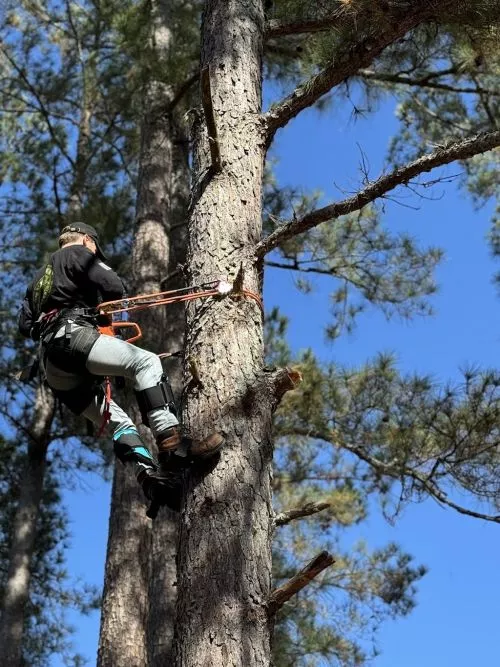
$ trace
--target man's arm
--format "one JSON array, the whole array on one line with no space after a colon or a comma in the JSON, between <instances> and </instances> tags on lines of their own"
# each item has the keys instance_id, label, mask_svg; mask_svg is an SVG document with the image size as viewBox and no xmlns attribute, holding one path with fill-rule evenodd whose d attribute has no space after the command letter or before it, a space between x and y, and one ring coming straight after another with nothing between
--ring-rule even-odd
<instances>
[{"instance_id":1,"label":"man's arm","mask_svg":"<svg viewBox=\"0 0 500 667\"><path fill-rule=\"evenodd\" d=\"M125 289L123 283L119 276L108 266L94 255L94 261L91 262L87 275L90 282L96 285L103 301L108 301L120 299L125 295Z\"/></svg>"}]
</instances>

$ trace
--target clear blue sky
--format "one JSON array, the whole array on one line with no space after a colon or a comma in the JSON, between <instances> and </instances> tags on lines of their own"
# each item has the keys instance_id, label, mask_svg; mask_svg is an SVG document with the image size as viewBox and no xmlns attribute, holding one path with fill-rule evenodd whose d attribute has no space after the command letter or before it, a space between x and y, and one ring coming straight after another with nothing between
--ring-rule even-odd
<instances>
[{"instance_id":1,"label":"clear blue sky","mask_svg":"<svg viewBox=\"0 0 500 667\"><path fill-rule=\"evenodd\" d=\"M434 193L445 195L439 201L413 201L420 208L417 212L389 202L385 221L393 229L406 229L419 238L424 245L438 245L446 251L446 257L437 274L441 292L432 300L438 315L408 323L397 321L387 322L381 314L371 311L360 317L355 335L326 346L323 331L327 313L327 280L318 280L318 290L311 296L300 296L294 288L294 274L274 270L267 274L265 293L266 308L278 304L290 318L290 342L295 351L311 346L322 359L358 364L380 351L396 352L402 370L427 372L444 381L458 377L458 368L471 362L484 366L495 366L498 343L498 298L491 279L497 267L490 256L485 238L493 206L475 212L467 196L454 185L440 185ZM497 630L500 607L500 579L498 575L499 526L460 516L429 501L408 507L394 526L388 525L376 511L358 531L376 547L393 540L431 569L419 585L418 608L406 619L386 622L379 636L381 655L373 661L374 667L461 667L497 665L499 642ZM281 183L323 190L326 202L340 196L335 184L351 191L360 180L358 142L369 159L372 178L379 172L391 134L395 131L394 104L389 99L376 114L352 124L348 112L333 110L322 116L309 110L278 136L275 152L281 159L276 171ZM103 576L110 488L94 476L87 491L69 492L64 499L71 517L72 546L68 554L68 569L74 576L101 585ZM89 658L89 665L95 662L99 617L95 614L88 618L69 615L76 627L75 647ZM456 173L457 165L449 167L447 173ZM55 657L53 667L64 664Z\"/></svg>"}]
</instances>

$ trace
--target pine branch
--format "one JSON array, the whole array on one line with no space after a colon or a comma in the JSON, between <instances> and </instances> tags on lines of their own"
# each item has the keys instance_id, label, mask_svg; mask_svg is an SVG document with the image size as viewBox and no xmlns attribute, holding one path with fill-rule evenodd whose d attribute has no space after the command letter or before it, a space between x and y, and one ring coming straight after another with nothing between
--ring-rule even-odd
<instances>
[{"instance_id":1,"label":"pine branch","mask_svg":"<svg viewBox=\"0 0 500 667\"><path fill-rule=\"evenodd\" d=\"M276 515L274 519L274 526L281 526L286 525L292 521L297 519L316 514L330 507L332 505L327 502L311 502L300 508L295 508Z\"/></svg>"},{"instance_id":2,"label":"pine branch","mask_svg":"<svg viewBox=\"0 0 500 667\"><path fill-rule=\"evenodd\" d=\"M399 74L394 74L386 72L379 72L372 70L363 69L357 73L362 79L398 84L413 87L418 87L439 90L461 94L484 94L490 96L500 96L500 90L492 90L484 88L479 85L475 87L461 87L432 80L427 76L415 78ZM433 73L433 79L445 74L449 74L449 70L441 74L438 72Z\"/></svg>"},{"instance_id":3,"label":"pine branch","mask_svg":"<svg viewBox=\"0 0 500 667\"><path fill-rule=\"evenodd\" d=\"M276 19L269 20L266 26L265 37L266 40L289 35L308 34L328 31L339 24L342 13L338 12L330 16L320 19L306 19L299 21L286 22Z\"/></svg>"},{"instance_id":4,"label":"pine branch","mask_svg":"<svg viewBox=\"0 0 500 667\"><path fill-rule=\"evenodd\" d=\"M323 551L285 584L272 592L268 602L268 611L269 615L274 615L292 596L296 594L306 586L324 570L335 562L333 557L327 551Z\"/></svg>"},{"instance_id":5,"label":"pine branch","mask_svg":"<svg viewBox=\"0 0 500 667\"><path fill-rule=\"evenodd\" d=\"M435 151L394 170L390 173L380 177L349 198L313 211L280 226L257 245L255 251L256 258L260 259L283 242L297 235L305 232L322 223L359 210L368 204L385 195L400 185L405 185L410 180L423 173L458 160L463 160L484 152L494 149L500 145L500 131L482 133L466 139L449 143L440 147Z\"/></svg>"},{"instance_id":6,"label":"pine branch","mask_svg":"<svg viewBox=\"0 0 500 667\"><path fill-rule=\"evenodd\" d=\"M385 462L369 454L369 447L345 442L340 433L333 431L320 431L295 428L289 434L299 435L331 443L351 453L366 463L380 474L400 481L404 477L414 480L420 488L426 491L430 497L440 504L450 507L459 513L473 518L477 518L491 522L500 524L500 515L491 515L469 509L450 500L446 493L432 480L430 475L425 475L397 460Z\"/></svg>"},{"instance_id":7,"label":"pine branch","mask_svg":"<svg viewBox=\"0 0 500 667\"><path fill-rule=\"evenodd\" d=\"M374 13L368 9L357 17L359 41L353 43L336 55L333 62L296 89L287 97L268 111L264 116L266 127L266 146L270 145L277 130L285 125L307 107L314 105L320 98L349 77L355 75L359 69L368 67L385 48L425 21L430 19L438 8L451 4L450 0L443 0L432 5L427 2L413 2L410 8L405 2L403 7L398 5L394 11L386 12L386 20L383 26L378 26L377 32L373 32Z\"/></svg>"}]
</instances>

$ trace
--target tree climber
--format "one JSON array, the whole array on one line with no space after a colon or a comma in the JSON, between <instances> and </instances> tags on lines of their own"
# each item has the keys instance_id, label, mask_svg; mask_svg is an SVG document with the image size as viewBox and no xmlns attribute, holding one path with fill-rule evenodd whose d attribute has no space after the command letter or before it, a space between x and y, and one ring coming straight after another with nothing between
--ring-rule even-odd
<instances>
[{"instance_id":1,"label":"tree climber","mask_svg":"<svg viewBox=\"0 0 500 667\"><path fill-rule=\"evenodd\" d=\"M95 227L77 221L63 229L59 238L59 250L52 255L50 263L38 271L28 288L19 315L19 330L25 336L40 342L40 364L47 383L59 399L75 414L84 416L96 425L102 424L107 403L101 385L103 376L121 376L132 380L143 423L150 427L158 445L161 469L142 440L132 420L112 399L109 403L109 421L113 428L113 451L121 462L134 464L137 478L146 496L155 505L166 504L173 509L179 510L181 489L179 470L180 457L175 454L183 444L188 446L188 459L209 458L221 448L222 437L216 433L201 442L182 439L171 388L158 356L115 337L98 333L98 324L110 324L103 321L96 308L100 302L124 298L124 286L119 276L104 263L105 258Z\"/></svg>"}]
</instances>

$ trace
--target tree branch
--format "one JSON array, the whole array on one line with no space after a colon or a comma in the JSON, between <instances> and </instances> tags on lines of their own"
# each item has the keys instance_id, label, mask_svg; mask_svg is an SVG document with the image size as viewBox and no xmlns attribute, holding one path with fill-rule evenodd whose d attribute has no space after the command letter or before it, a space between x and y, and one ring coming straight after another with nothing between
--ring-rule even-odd
<instances>
[{"instance_id":1,"label":"tree branch","mask_svg":"<svg viewBox=\"0 0 500 667\"><path fill-rule=\"evenodd\" d=\"M317 556L285 584L272 592L268 602L268 611L269 615L274 615L292 596L296 594L306 586L324 570L335 562L333 557L327 551L323 551Z\"/></svg>"},{"instance_id":2,"label":"tree branch","mask_svg":"<svg viewBox=\"0 0 500 667\"><path fill-rule=\"evenodd\" d=\"M340 434L334 430L326 432L302 429L293 429L293 434L307 437L331 443L351 453L369 465L380 474L400 481L404 477L412 479L437 502L453 509L459 513L473 518L477 518L495 523L500 524L500 515L492 515L474 511L457 504L448 498L447 494L434 482L427 476L420 473L416 470L396 460L384 462L368 453L368 447L346 443Z\"/></svg>"},{"instance_id":3,"label":"tree branch","mask_svg":"<svg viewBox=\"0 0 500 667\"><path fill-rule=\"evenodd\" d=\"M439 90L461 94L485 94L491 96L500 96L500 90L491 90L483 88L478 85L475 87L458 87L453 85L431 80L428 76L413 78L403 75L384 72L378 72L373 70L363 69L358 72L359 76L364 79L397 84L415 87L420 87ZM442 75L448 74L449 72L440 73L436 71L434 79Z\"/></svg>"},{"instance_id":4,"label":"tree branch","mask_svg":"<svg viewBox=\"0 0 500 667\"><path fill-rule=\"evenodd\" d=\"M370 183L363 189L349 198L313 211L301 217L283 224L259 243L255 249L255 255L257 259L261 259L269 252L285 241L322 223L356 211L386 194L398 186L406 184L411 179L423 173L428 172L437 167L445 165L457 160L463 160L484 152L494 149L500 145L500 131L482 133L466 139L449 143L440 147L435 151L400 167Z\"/></svg>"},{"instance_id":5,"label":"tree branch","mask_svg":"<svg viewBox=\"0 0 500 667\"><path fill-rule=\"evenodd\" d=\"M358 70L369 66L384 49L423 22L432 18L435 10L429 2L413 2L410 9L406 3L387 14L384 26L373 33L373 11L368 10L356 18L357 34L361 35L358 42L336 55L332 63L293 91L290 95L269 110L264 116L266 127L266 146L270 145L277 130L283 127L293 118L306 108L316 103L318 99L349 77L355 75ZM442 0L438 5L447 6L451 0Z\"/></svg>"},{"instance_id":6,"label":"tree branch","mask_svg":"<svg viewBox=\"0 0 500 667\"><path fill-rule=\"evenodd\" d=\"M291 522L291 521L318 513L330 507L332 503L324 502L311 502L300 508L294 508L276 515L274 519L274 524L276 527L286 525Z\"/></svg>"},{"instance_id":7,"label":"tree branch","mask_svg":"<svg viewBox=\"0 0 500 667\"><path fill-rule=\"evenodd\" d=\"M342 12L338 12L330 16L320 19L307 19L296 21L286 22L276 19L272 19L267 22L265 33L265 40L291 35L317 33L327 31L338 25L342 17Z\"/></svg>"}]
</instances>

